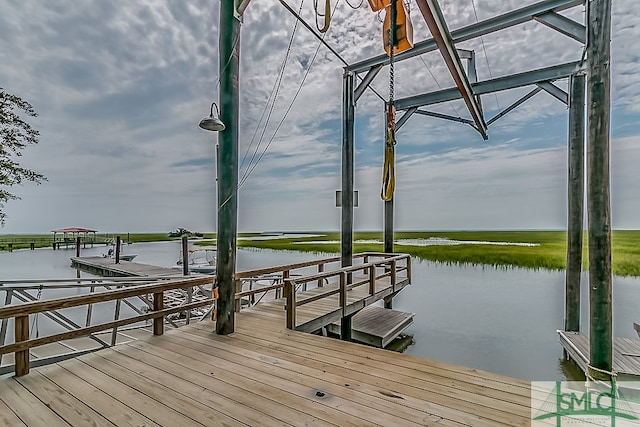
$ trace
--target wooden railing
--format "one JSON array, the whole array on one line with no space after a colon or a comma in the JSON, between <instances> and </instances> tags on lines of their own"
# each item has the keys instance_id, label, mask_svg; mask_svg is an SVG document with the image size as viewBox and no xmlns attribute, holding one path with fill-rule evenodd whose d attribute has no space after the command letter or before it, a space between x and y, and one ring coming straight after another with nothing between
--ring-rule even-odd
<instances>
[{"instance_id":1,"label":"wooden railing","mask_svg":"<svg viewBox=\"0 0 640 427\"><path fill-rule=\"evenodd\" d=\"M242 299L247 297L249 306L257 294L264 294L270 291L274 291L275 299L280 297L286 280L292 277L307 276L310 268L315 267L318 273L335 270L340 268L341 257L330 257L317 260L303 262L245 271L236 273L235 280L235 308L236 312L240 312ZM254 289L253 286L256 282L265 280L269 279L273 281L273 285L260 287ZM353 256L354 262L360 262L372 254L362 253ZM326 283L326 279L321 278L316 279L316 286L321 287ZM302 283L302 289L306 291L308 282ZM250 288L245 290L246 287Z\"/></svg>"},{"instance_id":2,"label":"wooden railing","mask_svg":"<svg viewBox=\"0 0 640 427\"><path fill-rule=\"evenodd\" d=\"M210 299L192 302L169 308L164 308L164 293L173 290L197 287L212 284L213 277L208 276L181 279L167 280L158 283L146 284L84 295L72 296L41 301L32 301L0 307L0 316L5 334L8 319L14 319L14 343L0 346L0 355L14 352L15 359L15 375L20 376L29 373L29 349L35 347L60 341L89 335L102 331L148 320L153 320L153 335L161 335L164 331L164 317L174 313L182 312L209 305L214 302ZM98 303L113 301L119 302L131 297L141 297L147 295L153 295L152 307L150 311L131 317L79 328L64 332L36 338L30 338L29 316L41 313L48 313L67 308L92 305ZM9 292L6 297L10 300Z\"/></svg>"},{"instance_id":3,"label":"wooden railing","mask_svg":"<svg viewBox=\"0 0 640 427\"><path fill-rule=\"evenodd\" d=\"M411 281L411 260L410 255L404 254L364 253L357 256L363 259L363 263L330 271L299 277L284 279L284 292L287 300L286 307L286 321L288 329L296 329L296 308L304 305L339 293L339 303L344 315L346 311L347 301L347 292L359 286L368 286L368 295L374 295L376 291L376 281L389 276L392 293L396 293L396 286L401 282L406 280ZM296 298L296 291L304 285L311 282L318 283L319 288L324 282L337 283L338 287L332 287L326 291L299 301ZM361 271L363 278L354 281L354 277Z\"/></svg>"}]
</instances>

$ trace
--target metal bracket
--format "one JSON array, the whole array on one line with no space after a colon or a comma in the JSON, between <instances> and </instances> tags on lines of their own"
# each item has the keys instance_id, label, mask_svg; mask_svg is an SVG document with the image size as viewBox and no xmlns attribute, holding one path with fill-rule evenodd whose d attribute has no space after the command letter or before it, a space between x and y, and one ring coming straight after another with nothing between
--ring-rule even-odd
<instances>
[{"instance_id":1,"label":"metal bracket","mask_svg":"<svg viewBox=\"0 0 640 427\"><path fill-rule=\"evenodd\" d=\"M430 30L434 40L443 57L444 60L469 111L477 129L485 141L488 139L487 126L484 119L481 106L480 106L467 76L464 71L462 63L454 44L453 39L446 24L444 17L436 0L417 0L418 6Z\"/></svg>"}]
</instances>

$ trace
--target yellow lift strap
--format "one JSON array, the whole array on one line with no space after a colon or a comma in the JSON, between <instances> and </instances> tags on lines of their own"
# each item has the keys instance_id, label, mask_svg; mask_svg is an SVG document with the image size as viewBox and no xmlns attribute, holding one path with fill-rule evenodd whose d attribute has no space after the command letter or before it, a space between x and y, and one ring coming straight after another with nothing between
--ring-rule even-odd
<instances>
[{"instance_id":1,"label":"yellow lift strap","mask_svg":"<svg viewBox=\"0 0 640 427\"><path fill-rule=\"evenodd\" d=\"M396 142L395 137L395 111L392 105L389 108L387 120L387 128L385 145L381 195L382 200L389 201L393 199L395 187L395 146Z\"/></svg>"},{"instance_id":2,"label":"yellow lift strap","mask_svg":"<svg viewBox=\"0 0 640 427\"><path fill-rule=\"evenodd\" d=\"M316 15L316 27L320 33L325 33L329 29L331 18L331 9L330 0L325 0L325 10L324 15L318 11L318 0L314 0L314 8ZM324 17L324 25L322 29L318 23L318 17Z\"/></svg>"}]
</instances>

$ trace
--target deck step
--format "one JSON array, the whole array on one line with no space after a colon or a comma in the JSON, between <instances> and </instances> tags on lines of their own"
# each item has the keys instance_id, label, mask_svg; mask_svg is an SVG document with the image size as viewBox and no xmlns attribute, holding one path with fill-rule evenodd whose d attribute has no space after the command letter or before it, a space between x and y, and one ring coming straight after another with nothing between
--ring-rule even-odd
<instances>
[{"instance_id":1,"label":"deck step","mask_svg":"<svg viewBox=\"0 0 640 427\"><path fill-rule=\"evenodd\" d=\"M352 320L352 340L381 348L385 347L413 323L414 313L403 312L376 306L367 306L356 314ZM328 332L335 334L340 334L340 322L328 324L327 328Z\"/></svg>"}]
</instances>

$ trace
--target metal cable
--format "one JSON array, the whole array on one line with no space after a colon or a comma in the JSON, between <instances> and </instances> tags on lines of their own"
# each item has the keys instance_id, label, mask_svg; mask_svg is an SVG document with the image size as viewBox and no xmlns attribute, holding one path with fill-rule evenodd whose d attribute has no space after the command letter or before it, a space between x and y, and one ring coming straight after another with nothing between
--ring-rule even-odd
<instances>
[{"instance_id":1,"label":"metal cable","mask_svg":"<svg viewBox=\"0 0 640 427\"><path fill-rule=\"evenodd\" d=\"M490 78L493 80L493 77L489 61L487 52L484 41L482 36L480 36L480 39L483 50L485 55L485 59L488 69ZM476 22L479 22L478 16L475 3L475 0L471 0L476 20ZM497 96L497 92L493 92L496 100L497 106L499 112L501 109L500 104Z\"/></svg>"},{"instance_id":2,"label":"metal cable","mask_svg":"<svg viewBox=\"0 0 640 427\"><path fill-rule=\"evenodd\" d=\"M246 178L247 172L250 168L257 155L264 138L265 133L277 99L288 60L291 51L294 38L300 21L296 20L293 29L285 56L282 63L279 74L275 82L266 106L259 120L249 145L241 162L240 169L244 166L245 161L252 146L266 112L268 112L260 138L245 170L240 180L241 182ZM299 14L302 11L304 0L300 4Z\"/></svg>"},{"instance_id":3,"label":"metal cable","mask_svg":"<svg viewBox=\"0 0 640 427\"><path fill-rule=\"evenodd\" d=\"M442 85L440 84L435 75L430 68L424 59L422 55L419 55L419 57L425 66L427 70L434 80L439 89L442 89ZM449 102L448 104L452 109L453 110L455 115L459 118L461 118L461 116L457 109L453 103Z\"/></svg>"}]
</instances>

